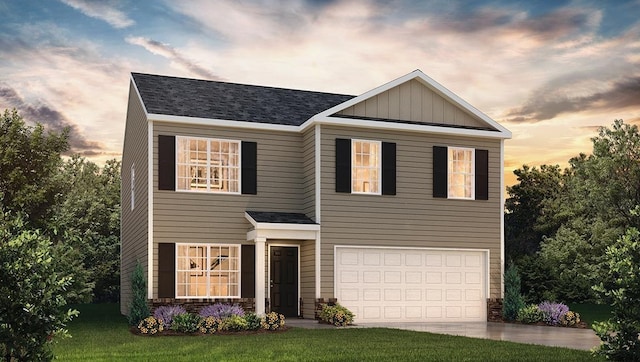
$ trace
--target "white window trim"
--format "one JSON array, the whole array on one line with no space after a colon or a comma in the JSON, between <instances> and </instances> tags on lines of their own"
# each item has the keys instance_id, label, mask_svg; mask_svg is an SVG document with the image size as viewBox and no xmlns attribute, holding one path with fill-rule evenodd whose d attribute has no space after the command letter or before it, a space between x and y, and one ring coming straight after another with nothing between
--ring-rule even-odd
<instances>
[{"instance_id":1,"label":"white window trim","mask_svg":"<svg viewBox=\"0 0 640 362\"><path fill-rule=\"evenodd\" d=\"M134 162L131 166L130 175L130 204L131 210L132 212L135 208L135 164Z\"/></svg>"},{"instance_id":2,"label":"white window trim","mask_svg":"<svg viewBox=\"0 0 640 362\"><path fill-rule=\"evenodd\" d=\"M382 142L380 141L373 140L355 139L351 139L351 153L352 158L351 163L351 194L368 195L382 195ZM353 176L354 164L355 160L353 158L354 146L355 142L362 142L373 143L378 145L378 159L377 170L378 168L377 176L378 192L373 192L355 191L353 188Z\"/></svg>"},{"instance_id":3,"label":"white window trim","mask_svg":"<svg viewBox=\"0 0 640 362\"><path fill-rule=\"evenodd\" d=\"M176 141L175 160L175 191L178 192L197 193L204 194L212 194L237 195L241 194L242 186L242 140L203 137L187 136L176 136L175 143ZM238 184L237 191L211 191L210 188L204 191L180 189L178 188L179 182L179 149L178 145L180 139L193 140L203 140L207 141L207 153L209 158L210 152L209 148L210 146L210 141L234 142L238 144ZM210 169L210 165L208 165L206 169Z\"/></svg>"},{"instance_id":4,"label":"white window trim","mask_svg":"<svg viewBox=\"0 0 640 362\"><path fill-rule=\"evenodd\" d=\"M229 244L207 243L190 243L186 242L184 243L175 243L175 256L174 263L175 261L174 279L175 277L174 293L175 299L200 299L223 298L240 298L242 293L241 294L242 283L241 279L242 273L242 267L241 263L242 259L242 246L239 244ZM178 246L184 246L188 247L190 246L207 247L209 252L210 247L232 247L237 248L238 268L237 267L238 281L237 295L219 296L213 296L208 294L210 290L210 278L207 279L207 290L208 292L206 296L178 296ZM211 256L208 251L207 258L207 265L210 265Z\"/></svg>"},{"instance_id":5,"label":"white window trim","mask_svg":"<svg viewBox=\"0 0 640 362\"><path fill-rule=\"evenodd\" d=\"M475 179L476 175L475 172L475 148L463 147L447 147L447 193L448 199L461 200L475 200ZM466 197L452 196L450 193L449 183L450 169L450 162L453 162L449 158L449 151L451 150L471 151L471 173L472 177L471 184L471 193L470 197Z\"/></svg>"}]
</instances>

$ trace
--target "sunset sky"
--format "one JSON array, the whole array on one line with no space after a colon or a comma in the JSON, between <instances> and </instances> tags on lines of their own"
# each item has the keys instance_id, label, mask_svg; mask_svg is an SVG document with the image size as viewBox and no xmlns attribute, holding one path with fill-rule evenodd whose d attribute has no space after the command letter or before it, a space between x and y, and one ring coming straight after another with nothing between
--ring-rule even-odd
<instances>
[{"instance_id":1,"label":"sunset sky","mask_svg":"<svg viewBox=\"0 0 640 362\"><path fill-rule=\"evenodd\" d=\"M140 72L358 95L409 72L419 69L512 131L514 137L505 143L505 175L507 184L515 182L511 171L524 165L561 164L581 152L591 153L590 138L596 135L598 126L610 126L615 118L640 125L640 1L342 1L303 0L295 1L222 0L162 1L124 0L0 0L0 110L16 107L28 122L38 121L55 130L71 126L71 149L98 163L121 156L130 72Z\"/></svg>"}]
</instances>

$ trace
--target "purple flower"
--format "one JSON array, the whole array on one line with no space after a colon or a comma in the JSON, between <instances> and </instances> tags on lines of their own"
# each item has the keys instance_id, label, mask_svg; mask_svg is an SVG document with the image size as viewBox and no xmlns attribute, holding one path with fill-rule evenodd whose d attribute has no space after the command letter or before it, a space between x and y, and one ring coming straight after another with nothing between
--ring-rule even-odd
<instances>
[{"instance_id":1,"label":"purple flower","mask_svg":"<svg viewBox=\"0 0 640 362\"><path fill-rule=\"evenodd\" d=\"M563 303L559 303L544 301L538 305L538 307L542 313L544 322L550 325L558 325L560 322L562 317L569 311L569 307Z\"/></svg>"},{"instance_id":2,"label":"purple flower","mask_svg":"<svg viewBox=\"0 0 640 362\"><path fill-rule=\"evenodd\" d=\"M157 308L154 312L154 316L155 318L163 321L166 328L169 329L175 315L183 314L187 313L183 307L178 305L174 306L170 305L171 306L161 306Z\"/></svg>"},{"instance_id":3,"label":"purple flower","mask_svg":"<svg viewBox=\"0 0 640 362\"><path fill-rule=\"evenodd\" d=\"M211 316L220 319L224 319L230 317L234 315L242 317L246 314L240 305L234 304L233 305L220 303L214 303L216 304L206 306L201 309L199 315L204 318Z\"/></svg>"}]
</instances>

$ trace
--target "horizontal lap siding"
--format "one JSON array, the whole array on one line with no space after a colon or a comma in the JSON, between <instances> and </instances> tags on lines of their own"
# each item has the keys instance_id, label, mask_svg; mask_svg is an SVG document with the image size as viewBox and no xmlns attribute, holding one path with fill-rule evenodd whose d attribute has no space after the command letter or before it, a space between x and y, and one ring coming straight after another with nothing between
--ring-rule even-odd
<instances>
[{"instance_id":1,"label":"horizontal lap siding","mask_svg":"<svg viewBox=\"0 0 640 362\"><path fill-rule=\"evenodd\" d=\"M500 293L500 175L502 171L500 165L500 141L418 133L382 131L367 131L360 129L322 126L322 246L321 250L322 286L322 297L333 297L334 245L347 245L485 249L490 249L490 297L498 297ZM360 138L397 143L397 196L366 195L358 195L335 192L335 138ZM432 197L432 145L470 147L489 150L489 201L436 199Z\"/></svg>"},{"instance_id":2,"label":"horizontal lap siding","mask_svg":"<svg viewBox=\"0 0 640 362\"><path fill-rule=\"evenodd\" d=\"M303 212L310 217L315 220L315 150L315 127L311 127L303 133L303 146L302 150L303 164L303 191L304 195L303 204Z\"/></svg>"},{"instance_id":3,"label":"horizontal lap siding","mask_svg":"<svg viewBox=\"0 0 640 362\"><path fill-rule=\"evenodd\" d=\"M122 214L121 233L121 299L120 306L122 314L128 314L128 309L132 298L131 291L131 276L138 259L144 267L146 276L147 261L148 213L147 182L148 176L147 155L148 124L145 115L134 88L130 87L121 172L122 179L121 196L121 210ZM130 205L131 189L131 165L135 163L135 207L132 211Z\"/></svg>"},{"instance_id":4,"label":"horizontal lap siding","mask_svg":"<svg viewBox=\"0 0 640 362\"><path fill-rule=\"evenodd\" d=\"M204 127L193 125L174 125L166 123L156 122L154 128L154 243L171 242L188 242L229 243L233 244L246 243L246 235L251 226L244 216L246 210L295 212L303 212L302 156L300 152L302 145L302 135L295 133ZM163 191L157 190L157 138L158 134L169 135L205 137L257 142L257 195L224 194L197 192ZM157 253L154 253L154 282L157 286Z\"/></svg>"}]
</instances>

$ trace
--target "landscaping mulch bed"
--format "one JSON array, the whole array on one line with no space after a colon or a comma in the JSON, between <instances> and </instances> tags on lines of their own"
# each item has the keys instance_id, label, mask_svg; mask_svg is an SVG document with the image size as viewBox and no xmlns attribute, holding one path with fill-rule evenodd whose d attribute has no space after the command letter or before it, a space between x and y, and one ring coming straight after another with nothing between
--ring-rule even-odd
<instances>
[{"instance_id":1,"label":"landscaping mulch bed","mask_svg":"<svg viewBox=\"0 0 640 362\"><path fill-rule=\"evenodd\" d=\"M276 330L256 329L258 330L232 331L218 331L212 334L207 334L199 332L187 333L179 332L174 330L168 329L153 335L141 333L139 329L135 326L131 326L129 330L132 334L136 335L153 337L156 336L200 336L223 335L245 335L266 334L283 333L289 330L291 328L286 325Z\"/></svg>"}]
</instances>

